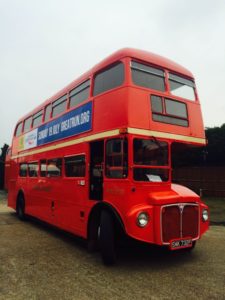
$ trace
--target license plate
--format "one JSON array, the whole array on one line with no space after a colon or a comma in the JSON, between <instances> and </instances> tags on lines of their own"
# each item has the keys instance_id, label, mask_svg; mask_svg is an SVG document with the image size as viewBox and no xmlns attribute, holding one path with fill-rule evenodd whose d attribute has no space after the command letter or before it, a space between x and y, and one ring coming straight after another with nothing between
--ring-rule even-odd
<instances>
[{"instance_id":1,"label":"license plate","mask_svg":"<svg viewBox=\"0 0 225 300\"><path fill-rule=\"evenodd\" d=\"M192 246L192 239L190 238L183 238L185 239L180 239L172 240L170 243L170 248L171 250L175 250L183 248L187 248Z\"/></svg>"}]
</instances>

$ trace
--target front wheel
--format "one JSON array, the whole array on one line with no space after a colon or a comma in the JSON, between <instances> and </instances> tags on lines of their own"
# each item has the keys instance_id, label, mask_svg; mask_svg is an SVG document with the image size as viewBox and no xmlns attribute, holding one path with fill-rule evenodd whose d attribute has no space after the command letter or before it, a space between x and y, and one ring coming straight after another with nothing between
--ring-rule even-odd
<instances>
[{"instance_id":1,"label":"front wheel","mask_svg":"<svg viewBox=\"0 0 225 300\"><path fill-rule=\"evenodd\" d=\"M100 231L99 238L100 246L100 250L103 262L106 265L111 265L115 264L116 260L115 241L115 229L113 220L112 216L108 211L104 210L103 210L101 214L100 225Z\"/></svg>"}]
</instances>

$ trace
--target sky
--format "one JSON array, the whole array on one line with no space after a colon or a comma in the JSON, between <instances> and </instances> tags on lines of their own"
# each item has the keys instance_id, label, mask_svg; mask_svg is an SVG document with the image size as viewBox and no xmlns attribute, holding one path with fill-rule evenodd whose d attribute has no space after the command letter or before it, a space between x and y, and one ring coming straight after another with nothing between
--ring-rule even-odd
<instances>
[{"instance_id":1,"label":"sky","mask_svg":"<svg viewBox=\"0 0 225 300\"><path fill-rule=\"evenodd\" d=\"M224 95L225 75L225 0L156 0L142 0L138 1L128 0L115 0L111 1L103 0L84 0L80 1L70 0L0 0L0 144L0 148L4 143L11 144L13 131L18 119L33 109L107 56L120 48L129 47L145 50L164 56L175 61L188 69L194 74L201 103L205 127L221 126L225 121L225 99Z\"/></svg>"}]
</instances>

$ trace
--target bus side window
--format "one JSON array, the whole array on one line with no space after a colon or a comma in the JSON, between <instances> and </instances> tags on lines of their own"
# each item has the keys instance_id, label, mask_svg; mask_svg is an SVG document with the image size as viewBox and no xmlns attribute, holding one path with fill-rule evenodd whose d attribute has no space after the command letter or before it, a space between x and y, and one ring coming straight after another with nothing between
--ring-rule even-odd
<instances>
[{"instance_id":1,"label":"bus side window","mask_svg":"<svg viewBox=\"0 0 225 300\"><path fill-rule=\"evenodd\" d=\"M31 162L33 163L28 163L28 173L29 177L37 177L38 175L38 162Z\"/></svg>"},{"instance_id":2,"label":"bus side window","mask_svg":"<svg viewBox=\"0 0 225 300\"><path fill-rule=\"evenodd\" d=\"M33 116L33 122L32 127L36 127L40 125L42 122L43 113L42 110L40 111Z\"/></svg>"},{"instance_id":3,"label":"bus side window","mask_svg":"<svg viewBox=\"0 0 225 300\"><path fill-rule=\"evenodd\" d=\"M20 165L19 172L19 176L22 177L26 177L27 175L27 163L21 163Z\"/></svg>"},{"instance_id":4,"label":"bus side window","mask_svg":"<svg viewBox=\"0 0 225 300\"><path fill-rule=\"evenodd\" d=\"M128 151L127 140L125 139L111 139L113 140L108 140L106 144L106 176L109 178L126 178L128 174L128 167L127 169L128 163L128 154L127 156Z\"/></svg>"},{"instance_id":5,"label":"bus side window","mask_svg":"<svg viewBox=\"0 0 225 300\"><path fill-rule=\"evenodd\" d=\"M89 96L90 92L90 79L89 79L78 86L71 91L70 92L70 108L71 108L81 103L86 100Z\"/></svg>"},{"instance_id":6,"label":"bus side window","mask_svg":"<svg viewBox=\"0 0 225 300\"><path fill-rule=\"evenodd\" d=\"M57 159L52 159L47 161L47 176L50 177L57 177L61 176L62 172L62 159L60 158L55 158Z\"/></svg>"},{"instance_id":7,"label":"bus side window","mask_svg":"<svg viewBox=\"0 0 225 300\"><path fill-rule=\"evenodd\" d=\"M50 120L52 111L52 104L50 104L46 106L45 111L44 122L46 122Z\"/></svg>"},{"instance_id":8,"label":"bus side window","mask_svg":"<svg viewBox=\"0 0 225 300\"><path fill-rule=\"evenodd\" d=\"M96 75L94 81L94 86L93 95L95 96L99 94L109 90L120 86L123 84L125 76L125 71L124 64L121 62L117 62L117 63L110 67L105 70L104 70Z\"/></svg>"},{"instance_id":9,"label":"bus side window","mask_svg":"<svg viewBox=\"0 0 225 300\"><path fill-rule=\"evenodd\" d=\"M40 177L46 177L47 173L47 164L46 160L41 160L40 163Z\"/></svg>"},{"instance_id":10,"label":"bus side window","mask_svg":"<svg viewBox=\"0 0 225 300\"><path fill-rule=\"evenodd\" d=\"M57 116L66 110L67 104L67 95L64 95L64 96L57 100L53 102L52 107L52 117L56 117Z\"/></svg>"},{"instance_id":11,"label":"bus side window","mask_svg":"<svg viewBox=\"0 0 225 300\"><path fill-rule=\"evenodd\" d=\"M65 161L65 176L68 177L84 177L85 175L85 156L83 155L78 155L76 156L70 157L66 157L64 161Z\"/></svg>"},{"instance_id":12,"label":"bus side window","mask_svg":"<svg viewBox=\"0 0 225 300\"><path fill-rule=\"evenodd\" d=\"M32 121L32 117L30 117L26 119L24 125L24 132L28 132L31 128Z\"/></svg>"},{"instance_id":13,"label":"bus side window","mask_svg":"<svg viewBox=\"0 0 225 300\"><path fill-rule=\"evenodd\" d=\"M23 122L22 122L18 124L15 132L15 136L17 137L21 135L22 133L23 126Z\"/></svg>"}]
</instances>

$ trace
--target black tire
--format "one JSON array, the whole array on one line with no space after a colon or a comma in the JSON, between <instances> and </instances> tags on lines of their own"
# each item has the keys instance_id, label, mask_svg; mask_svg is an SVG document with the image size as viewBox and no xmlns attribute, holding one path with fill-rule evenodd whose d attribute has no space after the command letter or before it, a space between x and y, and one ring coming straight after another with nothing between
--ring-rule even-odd
<instances>
[{"instance_id":1,"label":"black tire","mask_svg":"<svg viewBox=\"0 0 225 300\"><path fill-rule=\"evenodd\" d=\"M100 246L100 250L103 262L106 265L111 265L115 264L116 260L115 239L115 229L113 220L112 216L108 211L104 210L103 210L101 214L100 223L100 234L99 238Z\"/></svg>"},{"instance_id":2,"label":"black tire","mask_svg":"<svg viewBox=\"0 0 225 300\"><path fill-rule=\"evenodd\" d=\"M26 219L25 210L25 202L24 197L21 193L18 197L17 204L17 211L16 209L17 215L19 219L24 221Z\"/></svg>"}]
</instances>

